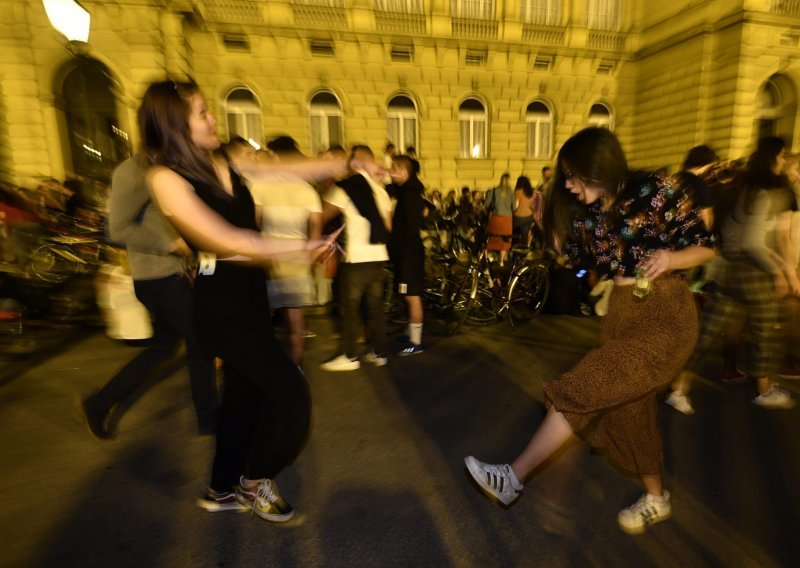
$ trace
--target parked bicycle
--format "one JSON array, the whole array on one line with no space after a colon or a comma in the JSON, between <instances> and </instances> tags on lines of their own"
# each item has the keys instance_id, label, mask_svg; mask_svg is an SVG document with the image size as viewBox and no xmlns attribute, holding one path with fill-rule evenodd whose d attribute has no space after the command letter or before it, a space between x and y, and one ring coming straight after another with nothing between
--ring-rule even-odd
<instances>
[{"instance_id":1,"label":"parked bicycle","mask_svg":"<svg viewBox=\"0 0 800 568\"><path fill-rule=\"evenodd\" d=\"M509 268L500 267L490 262L489 253L487 247L488 237L493 236L479 229L476 239L477 250L473 252L472 259L463 275L452 275L458 281L451 286L452 291L451 304L456 307L457 329L465 321L477 324L492 323L507 313L512 326L527 321L540 313L546 302L550 287L549 269L544 259L527 248L512 248Z\"/></svg>"},{"instance_id":2,"label":"parked bicycle","mask_svg":"<svg viewBox=\"0 0 800 568\"><path fill-rule=\"evenodd\" d=\"M25 269L26 273L47 283L56 284L63 282L80 273L89 273L95 270L100 265L102 258L102 252L105 246L100 233L71 234L59 232L54 232L45 238L45 242L31 252Z\"/></svg>"}]
</instances>

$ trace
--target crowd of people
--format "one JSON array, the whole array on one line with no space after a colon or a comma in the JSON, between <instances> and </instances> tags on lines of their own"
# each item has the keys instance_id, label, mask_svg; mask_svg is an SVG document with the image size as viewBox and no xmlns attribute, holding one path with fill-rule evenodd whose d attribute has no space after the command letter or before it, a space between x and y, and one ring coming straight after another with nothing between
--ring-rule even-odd
<instances>
[{"instance_id":1,"label":"crowd of people","mask_svg":"<svg viewBox=\"0 0 800 568\"><path fill-rule=\"evenodd\" d=\"M560 378L544 383L548 412L524 449L507 464L491 464L466 456L466 468L485 493L508 506L538 470L574 440L584 440L642 483L644 495L617 515L621 529L636 534L671 515L671 498L662 478L663 451L657 416L660 395L678 412L693 413L689 390L694 373L702 372L710 350L728 345L724 381L753 380L753 403L764 409L791 409L795 399L774 380L780 375L800 378L796 356L799 234L797 199L800 181L797 156L787 156L784 141L767 136L745 164L722 164L712 149L701 145L688 151L682 170L672 177L632 170L616 136L605 128L586 128L562 145L553 168L545 167L535 185L525 176L502 175L496 188L426 193L415 152L400 154L390 145L379 160L368 146L334 147L314 158L304 156L292 138L277 136L260 152L239 138L222 144L203 95L195 84L164 81L149 86L137 114L143 147L113 174L108 223L108 237L126 247L136 294L153 320L153 342L78 406L95 437L111 438L110 415L182 341L186 346L200 434L216 435L216 450L207 490L198 503L207 511L248 510L271 522L288 522L295 510L280 494L274 480L300 453L309 431L311 400L303 369L304 342L315 334L305 326L304 308L334 298L341 344L321 366L323 372L349 372L365 363L381 367L391 362L383 302L388 262L392 264L397 294L403 295L408 311L408 332L395 356L423 354L423 230L432 217L445 216L467 228L482 225L501 266L513 244L545 247L608 286L609 298L599 345ZM271 318L279 312L289 331L285 344L276 339ZM224 388L218 389L214 368L221 368Z\"/></svg>"}]
</instances>

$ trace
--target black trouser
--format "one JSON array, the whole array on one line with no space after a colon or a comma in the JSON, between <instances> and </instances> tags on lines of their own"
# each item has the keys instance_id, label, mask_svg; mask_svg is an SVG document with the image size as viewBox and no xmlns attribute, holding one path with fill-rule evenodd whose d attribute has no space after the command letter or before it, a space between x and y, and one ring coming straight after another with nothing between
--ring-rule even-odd
<instances>
[{"instance_id":1,"label":"black trouser","mask_svg":"<svg viewBox=\"0 0 800 568\"><path fill-rule=\"evenodd\" d=\"M194 327L192 292L188 282L180 276L174 275L168 277L150 280L134 280L134 287L137 298L148 310L152 318L153 334L152 343L121 369L92 399L96 405L107 413L114 405L122 401L151 378L151 372L159 365L172 357L179 339L185 340L193 400L201 433L212 433L216 422L218 402L212 359L204 355L199 347Z\"/></svg>"},{"instance_id":2,"label":"black trouser","mask_svg":"<svg viewBox=\"0 0 800 568\"><path fill-rule=\"evenodd\" d=\"M342 321L342 345L344 353L351 358L357 357L357 341L362 320L360 308L362 299L365 299L372 347L376 354L383 355L387 353L386 320L383 303L386 274L384 262L367 262L365 263L343 263L339 265L340 277L340 310Z\"/></svg>"},{"instance_id":3,"label":"black trouser","mask_svg":"<svg viewBox=\"0 0 800 568\"><path fill-rule=\"evenodd\" d=\"M238 483L240 474L251 479L273 478L293 461L305 443L310 423L310 397L307 385L301 371L290 359L269 330L253 331L244 326L227 338L211 337L209 347L225 362L223 367L225 382L217 432L217 446L214 460L210 488L219 491L227 491Z\"/></svg>"}]
</instances>

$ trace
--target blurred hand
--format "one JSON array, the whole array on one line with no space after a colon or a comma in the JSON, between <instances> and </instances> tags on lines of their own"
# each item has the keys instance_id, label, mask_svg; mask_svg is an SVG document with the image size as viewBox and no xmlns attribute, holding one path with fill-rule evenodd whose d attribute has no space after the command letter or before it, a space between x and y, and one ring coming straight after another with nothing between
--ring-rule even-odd
<instances>
[{"instance_id":1,"label":"blurred hand","mask_svg":"<svg viewBox=\"0 0 800 568\"><path fill-rule=\"evenodd\" d=\"M671 252L667 250L662 249L654 252L648 257L642 260L637 264L636 268L641 269L645 271L645 275L648 279L652 280L665 273L670 271L671 267Z\"/></svg>"},{"instance_id":2,"label":"blurred hand","mask_svg":"<svg viewBox=\"0 0 800 568\"><path fill-rule=\"evenodd\" d=\"M310 255L311 261L320 263L324 262L337 250L341 250L336 240L343 230L344 229L344 225L323 239L315 240L311 240L307 242L306 249Z\"/></svg>"}]
</instances>

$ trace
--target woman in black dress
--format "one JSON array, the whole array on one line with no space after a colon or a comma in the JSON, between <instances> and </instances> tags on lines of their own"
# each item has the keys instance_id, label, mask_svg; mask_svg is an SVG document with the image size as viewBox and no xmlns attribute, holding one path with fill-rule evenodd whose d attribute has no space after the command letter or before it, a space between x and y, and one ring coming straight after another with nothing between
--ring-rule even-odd
<instances>
[{"instance_id":1,"label":"woman in black dress","mask_svg":"<svg viewBox=\"0 0 800 568\"><path fill-rule=\"evenodd\" d=\"M212 153L220 146L215 122L197 85L169 81L152 84L145 93L138 115L144 151L153 166L148 172L148 185L161 210L198 254L198 273L194 284L195 321L201 346L208 354L223 359L225 384L218 423L217 444L209 489L199 504L209 512L249 508L260 517L277 523L290 520L295 510L280 496L272 479L296 457L304 442L309 428L310 402L306 380L275 339L271 325L264 274L259 262L277 255L310 255L310 244L271 240L260 235L253 200L241 177L291 173L311 180L344 173L345 163L337 161L315 162L291 165L230 163Z\"/></svg>"}]
</instances>

